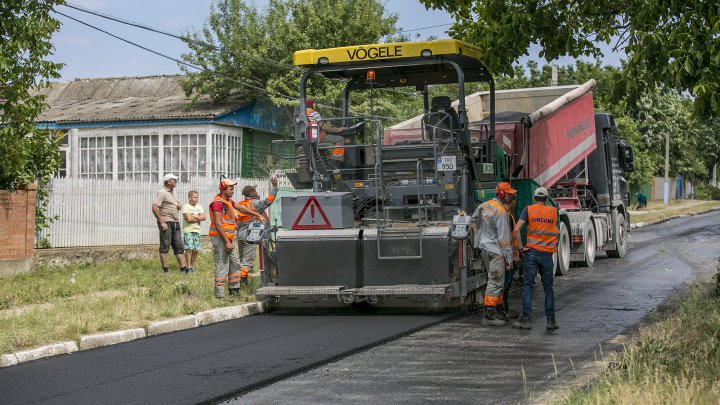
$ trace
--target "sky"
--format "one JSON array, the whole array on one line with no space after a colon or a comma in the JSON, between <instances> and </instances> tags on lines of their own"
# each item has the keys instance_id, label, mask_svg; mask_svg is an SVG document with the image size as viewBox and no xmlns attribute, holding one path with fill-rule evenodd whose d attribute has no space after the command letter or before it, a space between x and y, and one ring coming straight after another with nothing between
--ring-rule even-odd
<instances>
[{"instance_id":1,"label":"sky","mask_svg":"<svg viewBox=\"0 0 720 405\"><path fill-rule=\"evenodd\" d=\"M59 14L54 15L62 24L60 31L53 36L54 54L50 59L65 64L60 73L63 79L158 75L180 73L177 63L121 41ZM115 17L149 26L161 30L179 34L197 30L203 27L210 8L211 0L69 0L68 4L75 5ZM182 41L94 16L65 6L58 6L57 11L103 29L113 34L178 59L182 53L189 50ZM447 12L436 10L428 10L416 0L387 0L385 4L389 12L397 14L399 18L397 25L405 30L420 33L422 38L433 36L440 38L448 38L446 31L453 19ZM546 63L537 57L538 47L531 47L529 56L520 60L523 65L530 58ZM600 62L619 66L620 55L612 55ZM573 59L565 58L557 62L562 65L573 63ZM257 0L256 5L265 7L266 0ZM439 25L445 26L416 30Z\"/></svg>"}]
</instances>

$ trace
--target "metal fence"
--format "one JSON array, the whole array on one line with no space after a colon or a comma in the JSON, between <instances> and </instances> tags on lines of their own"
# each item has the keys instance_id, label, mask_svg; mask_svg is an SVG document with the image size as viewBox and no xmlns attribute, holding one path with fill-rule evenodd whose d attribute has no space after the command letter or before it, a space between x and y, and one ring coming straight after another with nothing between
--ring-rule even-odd
<instances>
[{"instance_id":1,"label":"metal fence","mask_svg":"<svg viewBox=\"0 0 720 405\"><path fill-rule=\"evenodd\" d=\"M156 182L75 178L55 178L50 185L50 200L47 213L49 217L59 217L37 236L48 240L52 247L69 247L155 244L159 241L157 225L151 210L153 198L162 185ZM218 191L218 178L192 177L189 181L179 182L175 190L179 200L184 204L188 202L187 194L190 190L199 192L199 202L207 214L209 203ZM257 185L257 190L261 197L266 196L270 189L270 184L267 178L261 179L238 179L234 198L237 202L242 199L240 192L245 185ZM279 178L280 196L295 193L285 176ZM279 224L279 204L273 204L270 211L271 224ZM207 235L210 220L201 223L202 234Z\"/></svg>"}]
</instances>

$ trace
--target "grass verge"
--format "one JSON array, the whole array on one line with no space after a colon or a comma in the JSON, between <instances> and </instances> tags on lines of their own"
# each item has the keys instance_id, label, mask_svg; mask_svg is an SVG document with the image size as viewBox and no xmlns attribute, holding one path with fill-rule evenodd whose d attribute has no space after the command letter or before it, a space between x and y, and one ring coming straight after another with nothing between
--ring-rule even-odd
<instances>
[{"instance_id":1,"label":"grass verge","mask_svg":"<svg viewBox=\"0 0 720 405\"><path fill-rule=\"evenodd\" d=\"M720 264L713 285L696 285L688 295L671 301L669 314L654 316L664 318L641 330L637 343L625 349L614 366L603 374L589 390L576 390L570 393L559 403L568 404L720 404L720 279Z\"/></svg>"},{"instance_id":2,"label":"grass verge","mask_svg":"<svg viewBox=\"0 0 720 405\"><path fill-rule=\"evenodd\" d=\"M672 200L666 208L662 201L650 201L645 209L638 211L631 211L630 219L633 224L650 221L663 220L671 218L680 215L688 215L701 213L716 209L720 209L720 201L684 200Z\"/></svg>"},{"instance_id":3,"label":"grass verge","mask_svg":"<svg viewBox=\"0 0 720 405\"><path fill-rule=\"evenodd\" d=\"M195 313L203 310L255 301L253 292L258 283L258 278L251 278L250 284L242 289L241 294L228 301L222 301L214 298L212 286L213 275L212 252L199 253L194 272L188 275L180 273L175 262L168 274L161 273L158 260L134 260L96 265L39 268L31 272L4 278L0 284L0 321L4 325L0 330L0 353L8 353L66 340L79 340L80 335L144 326L152 321ZM75 282L70 281L73 273Z\"/></svg>"}]
</instances>

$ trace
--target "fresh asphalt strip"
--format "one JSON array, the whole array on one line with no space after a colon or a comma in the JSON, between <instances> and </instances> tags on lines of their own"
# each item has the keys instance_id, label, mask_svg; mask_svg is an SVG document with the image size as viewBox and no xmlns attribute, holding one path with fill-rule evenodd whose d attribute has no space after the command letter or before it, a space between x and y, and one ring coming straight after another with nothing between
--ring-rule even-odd
<instances>
[{"instance_id":1,"label":"fresh asphalt strip","mask_svg":"<svg viewBox=\"0 0 720 405\"><path fill-rule=\"evenodd\" d=\"M263 314L91 350L34 361L0 369L0 403L7 405L33 403L101 403L105 404L156 403L191 404L217 401L232 397L320 365L403 336L455 316L456 311L441 314L421 315L353 314L304 315Z\"/></svg>"}]
</instances>

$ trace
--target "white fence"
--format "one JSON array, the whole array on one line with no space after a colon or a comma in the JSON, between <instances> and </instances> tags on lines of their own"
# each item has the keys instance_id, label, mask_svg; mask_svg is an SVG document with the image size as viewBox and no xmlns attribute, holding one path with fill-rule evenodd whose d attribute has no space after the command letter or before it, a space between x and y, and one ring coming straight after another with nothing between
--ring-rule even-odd
<instances>
[{"instance_id":1,"label":"white fence","mask_svg":"<svg viewBox=\"0 0 720 405\"><path fill-rule=\"evenodd\" d=\"M153 198L162 185L156 182L120 181L74 178L57 178L50 183L51 196L47 214L51 217L58 216L57 220L41 233L40 237L48 239L52 247L108 246L124 245L159 244L157 224L151 210ZM186 182L179 182L176 188L176 194L181 203L187 203L187 193L192 190L197 191L200 197L199 204L207 211L210 202L218 190L219 179L215 178L195 177ZM257 185L257 191L263 198L271 188L268 179L237 179L238 183L235 189L234 199L238 201L243 198L240 192L245 185ZM287 179L283 175L279 181L283 194L292 193ZM271 223L278 223L279 207L274 204L271 210ZM206 235L209 227L209 220L202 223L202 234Z\"/></svg>"}]
</instances>

